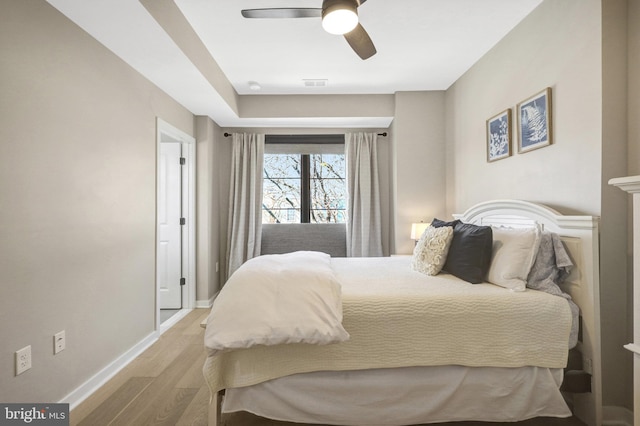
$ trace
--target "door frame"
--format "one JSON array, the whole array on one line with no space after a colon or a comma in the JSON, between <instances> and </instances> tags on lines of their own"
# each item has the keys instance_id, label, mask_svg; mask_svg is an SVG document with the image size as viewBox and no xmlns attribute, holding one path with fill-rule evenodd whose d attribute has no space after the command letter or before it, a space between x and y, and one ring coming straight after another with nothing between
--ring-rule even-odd
<instances>
[{"instance_id":1,"label":"door frame","mask_svg":"<svg viewBox=\"0 0 640 426\"><path fill-rule=\"evenodd\" d=\"M156 286L155 299L155 327L157 331L161 330L160 321L160 290L157 270L159 237L158 204L160 185L160 143L165 142L181 142L183 147L182 155L185 159L185 163L182 169L182 215L186 220L182 234L182 257L183 273L186 283L182 288L182 311L195 309L196 301L196 225L195 217L196 207L196 144L195 138L178 129L157 116L156 123L156 228L155 262L156 266L155 281Z\"/></svg>"}]
</instances>

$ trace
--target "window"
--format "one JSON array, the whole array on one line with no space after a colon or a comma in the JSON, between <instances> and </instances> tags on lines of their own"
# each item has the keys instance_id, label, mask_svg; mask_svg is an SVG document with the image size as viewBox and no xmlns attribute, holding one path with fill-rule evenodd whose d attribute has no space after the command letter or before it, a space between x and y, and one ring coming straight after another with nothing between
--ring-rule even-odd
<instances>
[{"instance_id":1,"label":"window","mask_svg":"<svg viewBox=\"0 0 640 426\"><path fill-rule=\"evenodd\" d=\"M303 135L283 136L267 135L264 161L262 217L262 223L344 223L346 219L346 174L343 135Z\"/></svg>"}]
</instances>

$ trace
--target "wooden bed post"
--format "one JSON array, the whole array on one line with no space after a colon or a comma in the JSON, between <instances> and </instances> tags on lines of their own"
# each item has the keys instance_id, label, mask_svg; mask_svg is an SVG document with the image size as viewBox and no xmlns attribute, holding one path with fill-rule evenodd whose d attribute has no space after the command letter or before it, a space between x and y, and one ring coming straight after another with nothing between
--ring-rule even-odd
<instances>
[{"instance_id":1,"label":"wooden bed post","mask_svg":"<svg viewBox=\"0 0 640 426\"><path fill-rule=\"evenodd\" d=\"M208 426L222 426L221 413L222 396L223 391L218 391L211 396L211 400L209 405L208 414Z\"/></svg>"}]
</instances>

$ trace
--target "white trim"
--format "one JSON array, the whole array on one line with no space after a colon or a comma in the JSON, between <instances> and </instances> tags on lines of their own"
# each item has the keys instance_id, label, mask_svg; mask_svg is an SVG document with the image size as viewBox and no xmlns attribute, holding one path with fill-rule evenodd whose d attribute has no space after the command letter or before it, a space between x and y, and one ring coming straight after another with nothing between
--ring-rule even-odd
<instances>
[{"instance_id":1,"label":"white trim","mask_svg":"<svg viewBox=\"0 0 640 426\"><path fill-rule=\"evenodd\" d=\"M189 313L194 309L182 309L168 319L165 322L161 323L159 331L161 335L182 319Z\"/></svg>"},{"instance_id":2,"label":"white trim","mask_svg":"<svg viewBox=\"0 0 640 426\"><path fill-rule=\"evenodd\" d=\"M196 221L195 217L196 211L196 153L195 138L180 130L158 117L156 121L156 154L157 158L156 165L160 160L160 147L163 135L167 136L181 142L186 152L182 153L186 161L186 170L183 176L183 193L186 193L186 211L184 215L187 224L186 231L183 236L183 247L187 247L183 252L183 264L188 265L183 272L186 283L182 290L183 309L193 309L196 305ZM159 332L162 328L160 323L159 288L156 276L156 328ZM156 253L157 249L157 210L156 212ZM156 167L156 178L159 182L159 167Z\"/></svg>"},{"instance_id":3,"label":"white trim","mask_svg":"<svg viewBox=\"0 0 640 426\"><path fill-rule=\"evenodd\" d=\"M613 406L603 406L603 426L634 426L633 417L633 412L625 407Z\"/></svg>"},{"instance_id":4,"label":"white trim","mask_svg":"<svg viewBox=\"0 0 640 426\"><path fill-rule=\"evenodd\" d=\"M635 421L629 416L628 425L635 424L640 425L640 201L640 176L629 176L609 180L609 184L617 187L624 191L632 194L633 228L631 236L631 240L633 248L633 306L632 310L633 322L633 341L623 347L632 352L634 361L633 376L633 406Z\"/></svg>"},{"instance_id":5,"label":"white trim","mask_svg":"<svg viewBox=\"0 0 640 426\"><path fill-rule=\"evenodd\" d=\"M158 332L154 331L113 361L85 382L62 399L59 403L68 403L71 411L102 386L109 380L158 340L159 336Z\"/></svg>"},{"instance_id":6,"label":"white trim","mask_svg":"<svg viewBox=\"0 0 640 426\"><path fill-rule=\"evenodd\" d=\"M219 293L217 291L212 297L207 300L196 300L196 308L211 308L213 304L213 302Z\"/></svg>"},{"instance_id":7,"label":"white trim","mask_svg":"<svg viewBox=\"0 0 640 426\"><path fill-rule=\"evenodd\" d=\"M185 181L187 186L186 190L187 196L188 213L185 216L189 224L188 231L185 236L185 245L188 249L186 254L188 257L186 278L190 285L186 286L187 293L184 299L186 302L184 308L192 309L195 308L196 300L196 232L197 225L196 218L196 143L195 138L189 137L186 146L187 152L185 156L188 168Z\"/></svg>"},{"instance_id":8,"label":"white trim","mask_svg":"<svg viewBox=\"0 0 640 426\"><path fill-rule=\"evenodd\" d=\"M639 344L631 343L630 344L624 345L624 348L638 355L640 355L640 346Z\"/></svg>"},{"instance_id":9,"label":"white trim","mask_svg":"<svg viewBox=\"0 0 640 426\"><path fill-rule=\"evenodd\" d=\"M627 176L629 177L614 178L609 180L609 184L620 188L620 189L630 193L640 193L640 176Z\"/></svg>"}]
</instances>

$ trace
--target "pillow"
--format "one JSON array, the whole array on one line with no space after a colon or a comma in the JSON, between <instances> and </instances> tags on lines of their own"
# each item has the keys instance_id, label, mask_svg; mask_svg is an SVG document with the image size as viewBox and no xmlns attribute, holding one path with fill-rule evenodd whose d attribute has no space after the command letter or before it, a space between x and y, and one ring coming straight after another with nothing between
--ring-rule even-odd
<instances>
[{"instance_id":1,"label":"pillow","mask_svg":"<svg viewBox=\"0 0 640 426\"><path fill-rule=\"evenodd\" d=\"M431 226L438 227L443 227L447 226L454 227L458 224L463 222L457 219L453 221L446 222L436 218L435 217L431 223Z\"/></svg>"},{"instance_id":2,"label":"pillow","mask_svg":"<svg viewBox=\"0 0 640 426\"><path fill-rule=\"evenodd\" d=\"M437 219L433 219L432 226L439 227L443 224L453 224L454 228L453 237L449 250L445 264L442 270L473 284L484 282L490 265L492 250L492 228L488 226L481 226L463 223L458 220L451 222L444 222Z\"/></svg>"},{"instance_id":3,"label":"pillow","mask_svg":"<svg viewBox=\"0 0 640 426\"><path fill-rule=\"evenodd\" d=\"M428 275L437 275L441 270L446 260L449 249L453 236L453 227L449 226L445 227L437 227L428 226L424 232L415 247L411 263L411 269Z\"/></svg>"},{"instance_id":4,"label":"pillow","mask_svg":"<svg viewBox=\"0 0 640 426\"><path fill-rule=\"evenodd\" d=\"M546 231L542 231L540 238L540 242L536 257L527 279L527 288L544 291L548 292L548 287L552 287L563 282L568 275L570 274L573 264L558 234Z\"/></svg>"},{"instance_id":5,"label":"pillow","mask_svg":"<svg viewBox=\"0 0 640 426\"><path fill-rule=\"evenodd\" d=\"M524 291L526 288L527 278L534 262L540 243L540 231L538 227L530 228L515 228L493 227L493 252L487 280L491 283L516 291Z\"/></svg>"},{"instance_id":6,"label":"pillow","mask_svg":"<svg viewBox=\"0 0 640 426\"><path fill-rule=\"evenodd\" d=\"M535 290L541 291L561 297L565 298L568 302L572 312L572 326L569 341L569 347L570 349L576 346L578 340L579 328L579 308L573 301L570 295L563 292L558 285L564 281L570 274L573 264L558 234L545 231L542 231L540 239L540 243L535 260L528 276L526 287Z\"/></svg>"}]
</instances>

